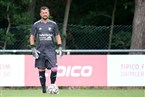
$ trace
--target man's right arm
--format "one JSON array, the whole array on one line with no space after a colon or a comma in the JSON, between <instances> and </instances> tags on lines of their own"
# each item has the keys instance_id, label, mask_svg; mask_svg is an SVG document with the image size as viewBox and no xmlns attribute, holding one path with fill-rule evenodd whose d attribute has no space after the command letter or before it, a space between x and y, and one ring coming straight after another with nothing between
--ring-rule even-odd
<instances>
[{"instance_id":1,"label":"man's right arm","mask_svg":"<svg viewBox=\"0 0 145 97\"><path fill-rule=\"evenodd\" d=\"M30 40L30 45L35 45L35 37L37 33L37 29L36 24L33 24L32 29L32 31L30 35L30 39L29 42Z\"/></svg>"},{"instance_id":2,"label":"man's right arm","mask_svg":"<svg viewBox=\"0 0 145 97\"><path fill-rule=\"evenodd\" d=\"M35 38L34 35L31 34L30 37L30 45L34 45L36 43L34 42Z\"/></svg>"}]
</instances>

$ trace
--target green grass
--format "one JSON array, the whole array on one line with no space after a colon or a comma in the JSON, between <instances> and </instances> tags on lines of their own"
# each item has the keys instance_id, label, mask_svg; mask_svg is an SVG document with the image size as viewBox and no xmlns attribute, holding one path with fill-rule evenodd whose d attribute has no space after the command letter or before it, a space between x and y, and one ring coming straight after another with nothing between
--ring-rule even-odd
<instances>
[{"instance_id":1,"label":"green grass","mask_svg":"<svg viewBox=\"0 0 145 97\"><path fill-rule=\"evenodd\" d=\"M117 89L119 90L114 90L113 88L113 90L93 89L75 89L71 90L65 89L61 89L59 90L59 94L56 94L54 95L46 93L46 94L41 93L41 90L39 89L14 89L16 90L12 89L1 89L0 92L0 97L145 97L145 90L138 89L124 90L120 89L122 90Z\"/></svg>"}]
</instances>

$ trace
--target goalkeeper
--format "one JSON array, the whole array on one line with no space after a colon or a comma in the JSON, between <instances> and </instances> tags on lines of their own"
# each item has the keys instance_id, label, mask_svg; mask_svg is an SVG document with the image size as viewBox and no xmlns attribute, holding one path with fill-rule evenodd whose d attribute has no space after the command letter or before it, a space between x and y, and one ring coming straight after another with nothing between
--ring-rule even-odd
<instances>
[{"instance_id":1,"label":"goalkeeper","mask_svg":"<svg viewBox=\"0 0 145 97\"><path fill-rule=\"evenodd\" d=\"M59 50L58 48L58 52L60 55L62 54L61 39L57 24L53 21L48 19L49 15L49 8L45 6L42 6L40 9L40 13L41 19L34 23L32 28L32 32L30 36L30 43L32 51L32 54L35 58L35 67L38 68L39 73L39 77L42 89L42 93L46 93L46 82L45 71L46 69L50 69L51 71L50 78L51 84L55 84L57 72L57 67L56 63L57 63L55 47L54 40L55 38L57 43ZM36 40L36 47L35 44L35 38Z\"/></svg>"}]
</instances>

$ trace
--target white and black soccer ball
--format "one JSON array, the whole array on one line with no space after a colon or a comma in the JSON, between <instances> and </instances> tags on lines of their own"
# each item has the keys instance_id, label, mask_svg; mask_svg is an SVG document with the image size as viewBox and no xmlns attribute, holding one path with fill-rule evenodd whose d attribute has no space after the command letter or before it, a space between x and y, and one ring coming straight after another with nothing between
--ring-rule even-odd
<instances>
[{"instance_id":1,"label":"white and black soccer ball","mask_svg":"<svg viewBox=\"0 0 145 97\"><path fill-rule=\"evenodd\" d=\"M48 89L47 89L49 94L58 94L59 93L59 89L57 85L53 84L52 83L49 87L48 85Z\"/></svg>"}]
</instances>

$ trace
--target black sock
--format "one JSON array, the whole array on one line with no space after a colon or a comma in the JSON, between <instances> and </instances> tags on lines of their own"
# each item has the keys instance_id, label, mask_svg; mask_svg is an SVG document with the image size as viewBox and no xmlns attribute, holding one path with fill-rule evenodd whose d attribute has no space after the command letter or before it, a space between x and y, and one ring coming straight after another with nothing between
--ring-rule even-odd
<instances>
[{"instance_id":1,"label":"black sock","mask_svg":"<svg viewBox=\"0 0 145 97\"><path fill-rule=\"evenodd\" d=\"M56 78L57 72L55 72L51 71L50 80L51 80L51 84L54 84L56 80Z\"/></svg>"},{"instance_id":2,"label":"black sock","mask_svg":"<svg viewBox=\"0 0 145 97\"><path fill-rule=\"evenodd\" d=\"M39 71L39 75L40 83L42 87L45 87L46 80L45 75L45 71Z\"/></svg>"}]
</instances>

